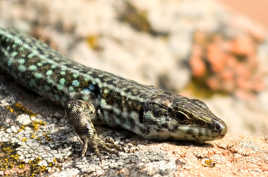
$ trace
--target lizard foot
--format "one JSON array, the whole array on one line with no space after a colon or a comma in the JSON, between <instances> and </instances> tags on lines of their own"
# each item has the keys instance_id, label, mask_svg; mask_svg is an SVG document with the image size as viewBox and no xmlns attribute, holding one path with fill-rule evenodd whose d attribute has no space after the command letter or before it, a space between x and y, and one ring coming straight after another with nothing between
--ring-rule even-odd
<instances>
[{"instance_id":1,"label":"lizard foot","mask_svg":"<svg viewBox=\"0 0 268 177\"><path fill-rule=\"evenodd\" d=\"M83 157L84 157L88 148L88 144L92 147L97 155L100 156L100 153L99 148L105 151L116 153L120 150L121 150L120 146L115 144L111 140L107 142L98 137L96 131L92 122L95 118L96 117L96 113L94 105L90 103L86 102L82 100L72 100L68 102L66 111L69 122L74 128L77 134L78 134L83 145L83 149L81 155Z\"/></svg>"}]
</instances>

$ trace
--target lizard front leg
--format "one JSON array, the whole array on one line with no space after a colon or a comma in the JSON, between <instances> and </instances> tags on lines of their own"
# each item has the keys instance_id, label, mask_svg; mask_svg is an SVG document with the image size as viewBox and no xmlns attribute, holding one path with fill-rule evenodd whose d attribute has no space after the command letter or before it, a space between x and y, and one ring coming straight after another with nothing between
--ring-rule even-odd
<instances>
[{"instance_id":1,"label":"lizard front leg","mask_svg":"<svg viewBox=\"0 0 268 177\"><path fill-rule=\"evenodd\" d=\"M99 148L100 148L106 151L115 153L118 152L114 149L120 150L119 146L111 142L106 142L99 138L92 122L92 120L94 120L96 116L96 112L95 108L93 104L82 100L72 100L67 103L67 108L66 110L69 123L74 127L75 131L78 135L83 145L83 149L81 155L83 157L84 157L88 148L88 143L92 147L98 156L100 156Z\"/></svg>"}]
</instances>

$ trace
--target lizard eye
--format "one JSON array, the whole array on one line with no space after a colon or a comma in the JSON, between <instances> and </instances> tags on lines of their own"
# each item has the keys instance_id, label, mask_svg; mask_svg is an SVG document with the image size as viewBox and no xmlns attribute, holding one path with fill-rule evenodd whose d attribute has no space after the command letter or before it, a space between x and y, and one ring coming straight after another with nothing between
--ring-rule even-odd
<instances>
[{"instance_id":1,"label":"lizard eye","mask_svg":"<svg viewBox=\"0 0 268 177\"><path fill-rule=\"evenodd\" d=\"M188 124L189 123L191 118L186 113L180 112L175 112L171 113L171 116L175 118L180 124Z\"/></svg>"}]
</instances>

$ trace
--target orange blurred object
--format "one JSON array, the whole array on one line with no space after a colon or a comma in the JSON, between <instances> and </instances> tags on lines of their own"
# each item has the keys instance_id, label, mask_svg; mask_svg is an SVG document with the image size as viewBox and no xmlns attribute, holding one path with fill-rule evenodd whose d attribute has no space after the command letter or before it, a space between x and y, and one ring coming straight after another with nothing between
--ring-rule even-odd
<instances>
[{"instance_id":1,"label":"orange blurred object","mask_svg":"<svg viewBox=\"0 0 268 177\"><path fill-rule=\"evenodd\" d=\"M193 47L193 53L190 59L190 64L189 62L191 69L192 67L192 74L196 77L202 77L204 76L206 72L206 68L204 63L202 59L201 60L202 51L200 47L196 45L194 46Z\"/></svg>"},{"instance_id":2,"label":"orange blurred object","mask_svg":"<svg viewBox=\"0 0 268 177\"><path fill-rule=\"evenodd\" d=\"M247 99L254 96L252 95L263 90L264 89L264 85L262 77L260 77L258 69L258 59L256 55L258 41L254 40L251 34L246 33L232 38L224 39L224 35L211 33L207 33L198 31L194 38L193 50L192 55L189 62L192 72L192 76L195 78L205 82L204 84L209 88L214 91L222 91L230 93L234 93L235 95L240 96Z\"/></svg>"},{"instance_id":3,"label":"orange blurred object","mask_svg":"<svg viewBox=\"0 0 268 177\"><path fill-rule=\"evenodd\" d=\"M232 52L236 55L247 56L251 56L255 55L255 51L256 47L252 40L249 36L241 35L243 36L238 36L237 38L232 41L231 46L232 44L231 48L231 52Z\"/></svg>"}]
</instances>

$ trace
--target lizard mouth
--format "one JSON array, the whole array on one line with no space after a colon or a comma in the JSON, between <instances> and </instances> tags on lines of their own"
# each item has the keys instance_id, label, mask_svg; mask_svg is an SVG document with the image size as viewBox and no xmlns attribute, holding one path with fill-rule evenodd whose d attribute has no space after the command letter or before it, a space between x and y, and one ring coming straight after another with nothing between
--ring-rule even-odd
<instances>
[{"instance_id":1,"label":"lizard mouth","mask_svg":"<svg viewBox=\"0 0 268 177\"><path fill-rule=\"evenodd\" d=\"M172 139L179 140L185 140L201 142L210 141L223 138L227 132L227 127L225 123L223 121L219 120L213 120L213 123L209 124L206 128L206 126L202 126L202 127L198 124L194 124L182 125L177 127L171 132L170 133L170 137L172 137Z\"/></svg>"},{"instance_id":2,"label":"lizard mouth","mask_svg":"<svg viewBox=\"0 0 268 177\"><path fill-rule=\"evenodd\" d=\"M160 130L156 133L157 132L151 132L148 136L147 138L154 139L163 139L161 140L168 139L182 141L193 141L202 143L208 141L219 139L224 137L227 131L226 125L224 123L218 122L214 122L214 125L210 125L210 127L202 127L198 124L194 124L182 125L174 127L171 129L164 129Z\"/></svg>"}]
</instances>

